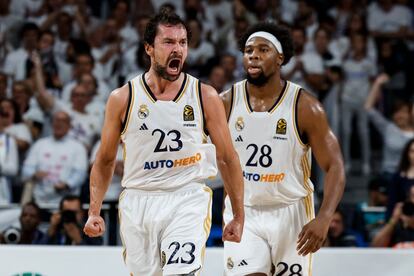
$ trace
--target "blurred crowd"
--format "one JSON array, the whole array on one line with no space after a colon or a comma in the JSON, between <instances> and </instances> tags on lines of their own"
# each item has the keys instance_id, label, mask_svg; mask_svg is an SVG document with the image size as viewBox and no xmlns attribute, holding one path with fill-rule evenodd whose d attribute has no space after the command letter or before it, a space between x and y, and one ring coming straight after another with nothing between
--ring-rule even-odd
<instances>
[{"instance_id":1,"label":"blurred crowd","mask_svg":"<svg viewBox=\"0 0 414 276\"><path fill-rule=\"evenodd\" d=\"M413 110L414 66L414 0L338 0L254 0L195 0L1 0L0 5L0 214L12 206L22 206L18 226L0 225L0 243L49 244L116 244L116 202L120 192L123 170L121 145L118 152L114 176L105 200L111 225L109 242L85 237L81 230L84 219L83 203L88 203L88 176L98 148L106 101L110 92L148 69L149 63L142 40L146 24L153 13L163 9L171 9L184 18L192 34L185 71L211 85L220 93L244 77L242 55L237 46L238 37L253 23L270 20L290 28L296 55L282 69L282 77L301 85L323 103L332 129L340 140L348 176L361 176L369 180L367 197L355 206L338 210L331 224L326 246L379 246L414 247L414 114ZM221 226L222 186L217 179L214 184L213 233ZM321 171L315 168L313 178L318 196L323 190ZM220 245L219 239L208 244Z\"/></svg>"}]
</instances>

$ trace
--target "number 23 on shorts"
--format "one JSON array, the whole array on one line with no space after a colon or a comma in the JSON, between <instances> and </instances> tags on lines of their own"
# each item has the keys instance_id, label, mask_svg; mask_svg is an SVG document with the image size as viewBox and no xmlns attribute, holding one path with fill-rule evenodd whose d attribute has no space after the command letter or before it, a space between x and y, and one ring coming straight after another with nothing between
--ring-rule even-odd
<instances>
[{"instance_id":1,"label":"number 23 on shorts","mask_svg":"<svg viewBox=\"0 0 414 276\"><path fill-rule=\"evenodd\" d=\"M188 265L192 265L195 261L197 256L196 255L197 251L196 246L193 242L184 242L172 241L174 242L167 243L167 247L162 249L161 254L161 267L172 265L183 266Z\"/></svg>"}]
</instances>

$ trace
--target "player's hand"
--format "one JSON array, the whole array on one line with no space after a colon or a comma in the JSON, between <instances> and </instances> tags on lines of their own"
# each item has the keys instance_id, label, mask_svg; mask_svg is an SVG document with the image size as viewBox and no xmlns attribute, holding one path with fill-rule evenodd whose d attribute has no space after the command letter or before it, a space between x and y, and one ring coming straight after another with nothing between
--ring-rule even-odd
<instances>
[{"instance_id":1,"label":"player's hand","mask_svg":"<svg viewBox=\"0 0 414 276\"><path fill-rule=\"evenodd\" d=\"M102 217L97 215L90 215L85 225L83 230L86 235L90 237L97 237L103 235L103 234L105 231L105 223Z\"/></svg>"},{"instance_id":2,"label":"player's hand","mask_svg":"<svg viewBox=\"0 0 414 276\"><path fill-rule=\"evenodd\" d=\"M224 227L222 239L224 241L237 242L238 244L241 240L242 235L243 231L244 219L233 219Z\"/></svg>"},{"instance_id":3,"label":"player's hand","mask_svg":"<svg viewBox=\"0 0 414 276\"><path fill-rule=\"evenodd\" d=\"M328 232L330 221L329 219L324 219L316 217L303 227L298 237L297 246L298 254L304 256L310 253L313 253L320 249L324 242L326 238Z\"/></svg>"}]
</instances>

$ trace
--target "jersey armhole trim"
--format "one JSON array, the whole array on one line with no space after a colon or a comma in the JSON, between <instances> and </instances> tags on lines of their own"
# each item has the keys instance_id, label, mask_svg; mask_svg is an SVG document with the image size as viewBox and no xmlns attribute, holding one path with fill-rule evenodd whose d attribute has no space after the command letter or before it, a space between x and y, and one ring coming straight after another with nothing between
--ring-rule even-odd
<instances>
[{"instance_id":1,"label":"jersey armhole trim","mask_svg":"<svg viewBox=\"0 0 414 276\"><path fill-rule=\"evenodd\" d=\"M297 88L295 92L295 96L293 108L294 108L293 112L294 120L294 127L296 136L300 144L304 147L308 147L308 140L305 135L301 135L300 132L298 121L298 105L299 99L303 89L301 88Z\"/></svg>"},{"instance_id":2,"label":"jersey armhole trim","mask_svg":"<svg viewBox=\"0 0 414 276\"><path fill-rule=\"evenodd\" d=\"M209 134L208 131L206 127L206 123L205 119L203 103L202 93L201 86L201 81L199 80L197 80L197 94L198 96L201 113L202 119L202 128L203 134L206 138Z\"/></svg>"},{"instance_id":3,"label":"jersey armhole trim","mask_svg":"<svg viewBox=\"0 0 414 276\"><path fill-rule=\"evenodd\" d=\"M125 133L127 129L130 118L131 111L133 104L133 100L134 95L133 90L133 86L131 82L132 81L128 81L128 85L129 89L128 88L129 94L127 108L124 119L122 123L121 130L121 135Z\"/></svg>"},{"instance_id":4,"label":"jersey armhole trim","mask_svg":"<svg viewBox=\"0 0 414 276\"><path fill-rule=\"evenodd\" d=\"M227 118L227 122L229 122L231 117L234 106L235 97L234 92L234 85L232 85L230 92L231 97L230 102L230 106L229 113Z\"/></svg>"}]
</instances>

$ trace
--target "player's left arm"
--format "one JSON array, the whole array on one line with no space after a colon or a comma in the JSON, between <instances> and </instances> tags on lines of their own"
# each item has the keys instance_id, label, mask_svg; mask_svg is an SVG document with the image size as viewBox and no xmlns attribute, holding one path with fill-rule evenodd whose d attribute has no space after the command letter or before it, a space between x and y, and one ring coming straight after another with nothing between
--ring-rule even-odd
<instances>
[{"instance_id":1,"label":"player's left arm","mask_svg":"<svg viewBox=\"0 0 414 276\"><path fill-rule=\"evenodd\" d=\"M326 237L332 217L342 197L345 184L345 176L342 155L338 141L329 126L326 115L321 103L315 98L306 92L302 91L298 104L298 125L301 134L306 136L317 162L325 173L324 184L324 194L321 206L317 215L314 219L304 226L298 238L298 243L297 248L300 255L306 255L309 253L316 252L322 245Z\"/></svg>"},{"instance_id":2,"label":"player's left arm","mask_svg":"<svg viewBox=\"0 0 414 276\"><path fill-rule=\"evenodd\" d=\"M201 89L206 127L209 133L212 142L216 148L217 163L223 179L226 193L229 195L233 212L233 219L229 224L225 226L223 233L223 240L239 242L241 238L244 222L244 183L239 158L237 153L234 148L231 138L230 132L227 124L225 108L215 89L210 86L202 84Z\"/></svg>"}]
</instances>

